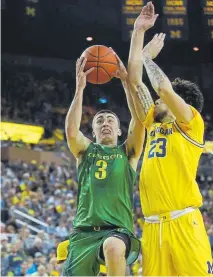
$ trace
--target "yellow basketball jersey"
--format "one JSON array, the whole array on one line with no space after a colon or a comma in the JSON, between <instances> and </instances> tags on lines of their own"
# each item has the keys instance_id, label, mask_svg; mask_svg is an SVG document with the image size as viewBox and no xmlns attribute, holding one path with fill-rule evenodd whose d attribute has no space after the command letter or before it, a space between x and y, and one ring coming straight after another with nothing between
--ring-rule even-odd
<instances>
[{"instance_id":1,"label":"yellow basketball jersey","mask_svg":"<svg viewBox=\"0 0 213 277\"><path fill-rule=\"evenodd\" d=\"M147 129L147 141L140 176L140 194L143 213L146 216L160 214L166 212L183 209L187 207L200 207L202 204L202 197L195 179L198 166L199 159L203 151L204 143L203 145L204 123L200 114L192 106L191 108L194 115L193 119L187 124L180 123L176 121L168 123L158 123L154 122L154 104L148 113L144 123Z\"/></svg>"}]
</instances>

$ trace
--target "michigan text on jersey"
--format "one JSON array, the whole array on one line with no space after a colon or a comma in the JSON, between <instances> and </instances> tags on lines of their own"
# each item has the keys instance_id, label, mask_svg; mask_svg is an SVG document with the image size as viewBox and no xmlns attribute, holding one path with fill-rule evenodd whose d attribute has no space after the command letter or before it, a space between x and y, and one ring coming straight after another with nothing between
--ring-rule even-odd
<instances>
[{"instance_id":1,"label":"michigan text on jersey","mask_svg":"<svg viewBox=\"0 0 213 277\"><path fill-rule=\"evenodd\" d=\"M165 129L161 127L157 127L155 130L151 131L149 135L151 136L155 136L155 134L159 133L165 135L169 135L173 133L173 132L172 128Z\"/></svg>"}]
</instances>

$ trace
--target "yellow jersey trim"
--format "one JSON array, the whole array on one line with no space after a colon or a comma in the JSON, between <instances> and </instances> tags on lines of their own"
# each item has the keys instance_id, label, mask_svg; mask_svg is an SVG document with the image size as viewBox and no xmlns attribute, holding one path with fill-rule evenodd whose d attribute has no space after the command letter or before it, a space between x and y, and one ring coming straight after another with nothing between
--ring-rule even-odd
<instances>
[{"instance_id":1,"label":"yellow jersey trim","mask_svg":"<svg viewBox=\"0 0 213 277\"><path fill-rule=\"evenodd\" d=\"M204 144L201 144L197 142L191 138L185 133L184 132L179 126L176 121L175 123L174 121L174 125L176 128L180 133L183 137L196 146L200 148L204 148Z\"/></svg>"}]
</instances>

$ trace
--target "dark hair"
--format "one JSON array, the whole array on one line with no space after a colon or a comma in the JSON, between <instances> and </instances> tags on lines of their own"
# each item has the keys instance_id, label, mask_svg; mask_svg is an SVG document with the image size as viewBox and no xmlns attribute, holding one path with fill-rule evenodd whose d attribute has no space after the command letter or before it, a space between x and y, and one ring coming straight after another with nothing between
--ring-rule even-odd
<instances>
[{"instance_id":1,"label":"dark hair","mask_svg":"<svg viewBox=\"0 0 213 277\"><path fill-rule=\"evenodd\" d=\"M103 110L98 111L95 115L93 119L94 121L94 119L98 114L105 113L110 113L114 115L117 119L119 127L120 129L120 121L117 115L112 111L107 109L103 109Z\"/></svg>"},{"instance_id":2,"label":"dark hair","mask_svg":"<svg viewBox=\"0 0 213 277\"><path fill-rule=\"evenodd\" d=\"M202 93L199 88L196 84L191 82L187 80L179 79L181 78L176 78L172 83L173 88L176 93L182 98L183 98L186 103L192 106L197 110L200 112L202 111L204 103L204 98Z\"/></svg>"}]
</instances>

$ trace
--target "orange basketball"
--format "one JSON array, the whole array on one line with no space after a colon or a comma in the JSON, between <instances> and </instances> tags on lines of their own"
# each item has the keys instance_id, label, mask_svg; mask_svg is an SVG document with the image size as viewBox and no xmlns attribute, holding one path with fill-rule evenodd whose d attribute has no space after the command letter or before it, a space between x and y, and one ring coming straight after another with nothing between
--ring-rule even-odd
<instances>
[{"instance_id":1,"label":"orange basketball","mask_svg":"<svg viewBox=\"0 0 213 277\"><path fill-rule=\"evenodd\" d=\"M87 58L87 61L84 70L85 71L93 67L95 67L95 68L91 73L87 75L87 81L94 84L103 84L109 82L113 76L111 74L115 72L116 72L117 68L118 65L117 60L111 49L105 46L101 45L95 45L86 49L82 54L83 57Z\"/></svg>"}]
</instances>

